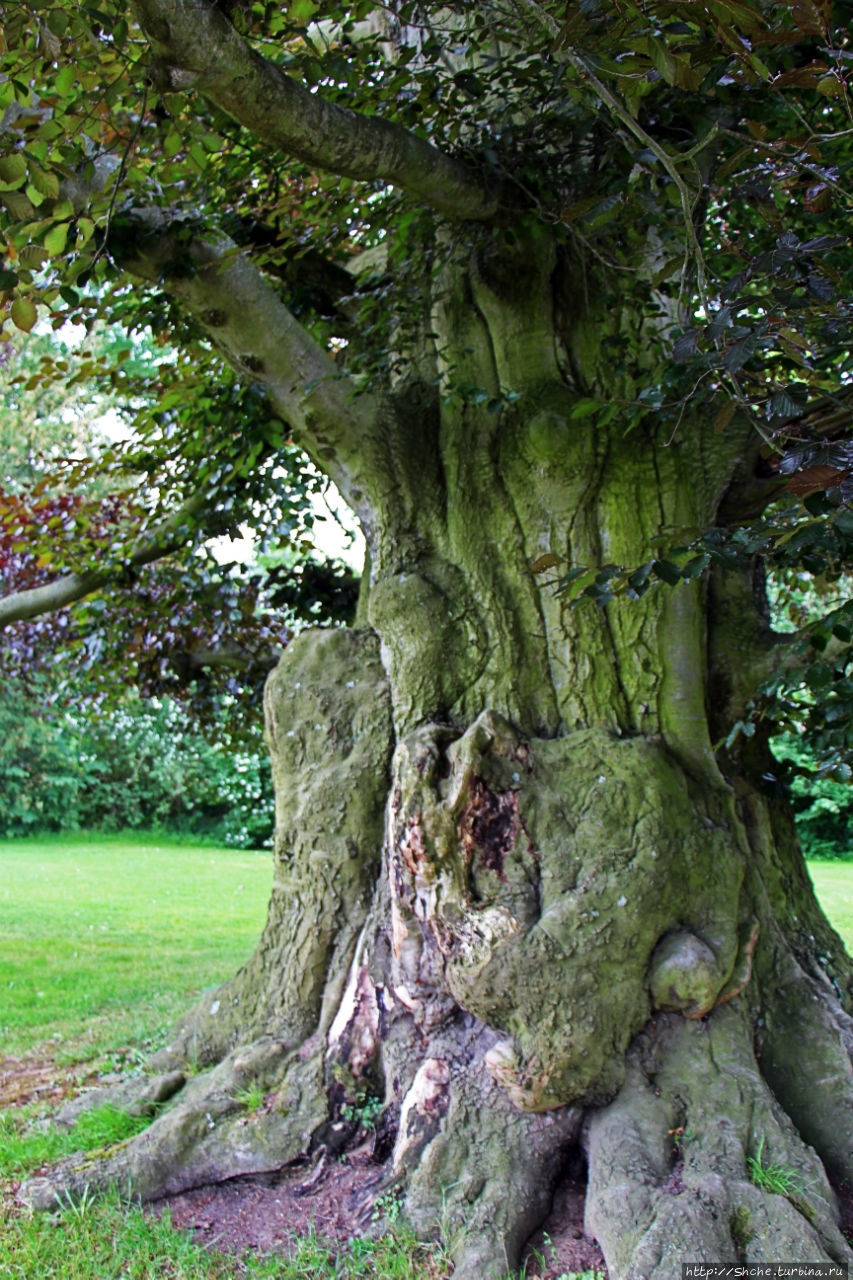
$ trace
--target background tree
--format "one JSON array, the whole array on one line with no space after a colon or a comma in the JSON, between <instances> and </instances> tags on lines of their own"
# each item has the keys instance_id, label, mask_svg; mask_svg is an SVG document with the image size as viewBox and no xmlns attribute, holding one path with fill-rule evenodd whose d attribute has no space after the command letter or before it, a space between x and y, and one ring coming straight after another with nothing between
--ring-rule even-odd
<instances>
[{"instance_id":1,"label":"background tree","mask_svg":"<svg viewBox=\"0 0 853 1280\"><path fill-rule=\"evenodd\" d=\"M847 704L847 621L837 610L806 636L781 640L770 631L755 556L847 557L849 310L849 50L843 6L741 3L552 6L524 0L468 5L202 4L171 0L77 6L43 0L5 8L5 286L12 324L32 328L38 301L59 321L105 308L114 320L168 334L180 351L142 440L151 490L105 540L71 541L40 584L0 604L8 624L132 579L150 561L265 508L279 525L299 447L338 487L365 529L369 561L354 629L307 631L289 645L264 694L277 795L277 873L265 934L250 964L188 1017L152 1065L176 1100L146 1133L96 1165L69 1166L30 1191L37 1204L120 1177L144 1198L341 1149L353 1132L344 1110L371 1087L384 1102L375 1157L419 1229L463 1226L456 1274L480 1278L513 1262L572 1146L582 1139L589 1166L587 1217L614 1276L668 1277L680 1260L848 1259L830 1182L853 1177L851 964L815 902L753 700L761 684L791 685L798 665L836 712ZM794 1169L803 1190L790 1200L770 1194L749 1176L764 1157ZM266 1104L248 1123L234 1098L250 1080L266 1089ZM210 1070L185 1082L188 1057Z\"/></svg>"}]
</instances>

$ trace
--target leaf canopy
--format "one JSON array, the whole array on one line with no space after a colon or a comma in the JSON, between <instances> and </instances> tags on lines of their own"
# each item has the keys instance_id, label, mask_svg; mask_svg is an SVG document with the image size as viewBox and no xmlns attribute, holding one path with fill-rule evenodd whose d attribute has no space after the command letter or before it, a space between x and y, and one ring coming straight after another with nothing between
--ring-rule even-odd
<instances>
[{"instance_id":1,"label":"leaf canopy","mask_svg":"<svg viewBox=\"0 0 853 1280\"><path fill-rule=\"evenodd\" d=\"M573 413L603 426L619 414L627 432L651 412L681 427L685 404L706 408L720 434L745 413L765 440L766 475L798 497L827 493L819 518L787 509L758 532L708 545L697 532L678 550L662 547L645 566L595 567L566 586L604 606L620 587L633 593L695 577L725 554L769 554L818 563L853 492L853 459L849 458L851 351L850 171L853 154L851 7L822 0L780 4L740 0L560 4L536 0L496 0L487 4L256 2L18 0L0 5L0 299L5 334L118 323L129 338L72 375L123 403L134 428L130 442L103 453L97 467L115 492L132 488L118 538L110 534L112 563L134 558L142 535L188 504L179 579L202 537L251 523L272 540L302 528L312 477L290 439L301 418L337 408L355 430L365 405L402 375L407 332L420 323L414 277L440 268L434 230L442 225L444 253L495 228L554 236L594 269L599 290L635 310L645 341L634 397L617 405L583 394ZM261 275L272 306L286 302L302 385L286 392L260 357L243 354L208 298L211 270L241 286L244 259ZM12 503L3 509L6 589L103 568L105 517L88 515L91 538L65 545L51 533L52 497L26 529L30 567L11 570L23 527ZM457 385L451 391L498 414L523 393ZM162 356L137 360L139 341ZM846 551L830 564L843 573Z\"/></svg>"}]
</instances>

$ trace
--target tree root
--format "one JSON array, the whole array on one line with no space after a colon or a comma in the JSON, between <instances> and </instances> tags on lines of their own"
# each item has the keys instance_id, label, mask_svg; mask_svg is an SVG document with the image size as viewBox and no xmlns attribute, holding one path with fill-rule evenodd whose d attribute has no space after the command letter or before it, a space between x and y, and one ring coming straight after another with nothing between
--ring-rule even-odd
<instances>
[{"instance_id":1,"label":"tree root","mask_svg":"<svg viewBox=\"0 0 853 1280\"><path fill-rule=\"evenodd\" d=\"M405 1203L406 1216L421 1234L442 1237L454 1261L454 1280L488 1280L504 1276L518 1265L523 1246L549 1213L554 1186L567 1152L577 1140L582 1114L581 1108L564 1108L541 1114L521 1113L491 1078L484 1064L484 1047L495 1038L481 1031L476 1057L461 1070L449 1069L446 1113L437 1132L412 1162ZM420 1127L428 1102L419 1115L416 1101L409 1106L404 1104L395 1162ZM429 1070L425 1063L416 1077L409 1095L417 1095Z\"/></svg>"},{"instance_id":2,"label":"tree root","mask_svg":"<svg viewBox=\"0 0 853 1280\"><path fill-rule=\"evenodd\" d=\"M843 1008L830 982L823 974L819 980L806 974L783 942L774 940L777 944L767 948L765 964L773 980L762 984L767 993L756 1040L762 1072L774 1094L794 1122L802 1138L815 1149L831 1174L853 1186L853 1021Z\"/></svg>"},{"instance_id":3,"label":"tree root","mask_svg":"<svg viewBox=\"0 0 853 1280\"><path fill-rule=\"evenodd\" d=\"M23 1198L35 1209L51 1208L67 1198L115 1187L132 1199L147 1202L195 1187L245 1174L273 1171L296 1159L310 1148L312 1135L328 1116L324 1090L322 1041L308 1042L299 1051L286 1050L280 1042L264 1038L233 1052L213 1069L189 1079L167 1108L143 1133L112 1148L65 1158L46 1177L32 1179L22 1187ZM128 1085L115 1090L93 1091L95 1105L121 1100L129 1110L133 1105ZM148 1095L150 1083L143 1078L136 1082L140 1098Z\"/></svg>"},{"instance_id":4,"label":"tree root","mask_svg":"<svg viewBox=\"0 0 853 1280\"><path fill-rule=\"evenodd\" d=\"M626 1082L613 1102L591 1116L585 1135L590 1169L586 1216L587 1230L599 1239L613 1280L669 1280L686 1260L733 1264L795 1260L849 1262L852 1256L837 1226L835 1198L818 1157L801 1139L763 1080L753 1054L750 1023L745 1008L727 1004L701 1023L664 1015L638 1038L630 1053Z\"/></svg>"}]
</instances>

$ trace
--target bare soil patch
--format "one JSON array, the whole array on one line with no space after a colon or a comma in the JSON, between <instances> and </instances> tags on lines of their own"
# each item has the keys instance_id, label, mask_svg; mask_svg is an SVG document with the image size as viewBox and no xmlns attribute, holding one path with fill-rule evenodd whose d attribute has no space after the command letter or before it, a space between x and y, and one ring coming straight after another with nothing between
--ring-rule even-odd
<instances>
[{"instance_id":1,"label":"bare soil patch","mask_svg":"<svg viewBox=\"0 0 853 1280\"><path fill-rule=\"evenodd\" d=\"M268 1175L243 1177L189 1191L153 1204L150 1210L159 1216L168 1210L174 1227L189 1231L208 1247L226 1253L287 1254L296 1239L312 1230L319 1239L339 1248L375 1227L373 1201L384 1170L373 1154L374 1140L368 1137L361 1146L337 1159L325 1158L313 1166L302 1164ZM550 1216L529 1243L524 1258L527 1280L555 1280L565 1273L597 1270L607 1275L599 1245L583 1231L584 1183L579 1165L574 1165L557 1188ZM104 1076L88 1066L60 1067L45 1056L0 1059L0 1110L36 1101L55 1107L85 1086L104 1082Z\"/></svg>"},{"instance_id":2,"label":"bare soil patch","mask_svg":"<svg viewBox=\"0 0 853 1280\"><path fill-rule=\"evenodd\" d=\"M596 1240L584 1232L585 1181L569 1173L556 1187L550 1215L528 1243L523 1260L527 1267L526 1275L529 1280L554 1280L566 1273L600 1272L606 1278L608 1274L603 1255Z\"/></svg>"},{"instance_id":3,"label":"bare soil patch","mask_svg":"<svg viewBox=\"0 0 853 1280\"><path fill-rule=\"evenodd\" d=\"M36 1101L56 1105L70 1097L84 1085L97 1083L101 1077L89 1068L77 1066L61 1067L48 1058L28 1055L20 1058L8 1057L0 1059L0 1109Z\"/></svg>"},{"instance_id":4,"label":"bare soil patch","mask_svg":"<svg viewBox=\"0 0 853 1280\"><path fill-rule=\"evenodd\" d=\"M321 1240L340 1246L366 1232L372 1223L372 1196L383 1173L379 1167L360 1163L357 1157L352 1163L346 1158L314 1169L302 1166L264 1177L244 1177L180 1194L152 1205L153 1213L170 1212L173 1225L189 1231L210 1246L224 1252L240 1253L248 1249L263 1254L286 1253L295 1238L312 1230ZM528 1280L556 1280L562 1274L595 1270L608 1275L598 1244L583 1231L584 1185L569 1176L558 1186L549 1218L528 1244L524 1259Z\"/></svg>"}]
</instances>

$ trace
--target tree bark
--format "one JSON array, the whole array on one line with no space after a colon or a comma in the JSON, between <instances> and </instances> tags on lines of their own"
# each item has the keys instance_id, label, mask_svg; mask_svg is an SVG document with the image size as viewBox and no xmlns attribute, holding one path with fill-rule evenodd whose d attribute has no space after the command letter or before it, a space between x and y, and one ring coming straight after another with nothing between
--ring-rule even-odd
<instances>
[{"instance_id":1,"label":"tree bark","mask_svg":"<svg viewBox=\"0 0 853 1280\"><path fill-rule=\"evenodd\" d=\"M612 362L608 339L643 345L633 317L597 312L546 236L483 232L471 254L450 253L433 292L432 347L362 427L377 444L361 456L358 482L372 566L358 630L306 632L291 644L266 690L266 720L277 790L276 876L268 922L256 955L239 975L191 1012L150 1067L169 1086L197 1067L146 1132L96 1164L73 1159L30 1190L35 1204L119 1179L143 1199L345 1148L357 1126L348 1116L368 1094L382 1100L376 1194L395 1188L419 1231L454 1233L458 1280L503 1274L548 1209L552 1187L573 1145L583 1142L589 1163L588 1226L600 1239L613 1279L669 1280L678 1261L850 1260L830 1180L853 1180L851 964L818 907L786 812L761 786L766 760L759 745L740 757L718 756L713 746L768 650L753 584L737 574L575 610L530 563L547 551L571 565L642 564L657 541L709 526L751 457L746 434L715 435L710 424L645 422L630 433L572 413L579 397L632 398L631 377ZM762 1161L786 1167L794 1180L787 1198L759 1185ZM249 1081L266 1090L265 1106L249 1117L237 1097ZM313 456L333 471L332 449L316 431ZM440 394L418 377L432 359Z\"/></svg>"},{"instance_id":2,"label":"tree bark","mask_svg":"<svg viewBox=\"0 0 853 1280\"><path fill-rule=\"evenodd\" d=\"M387 180L447 217L492 220L499 210L498 184L400 125L376 115L362 115L329 103L256 52L216 5L199 4L193 0L132 0L131 6L149 42L162 88L193 88L283 154L338 174L370 181Z\"/></svg>"}]
</instances>

